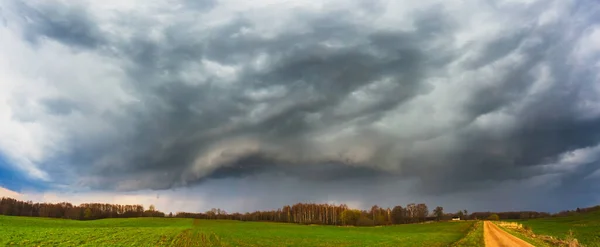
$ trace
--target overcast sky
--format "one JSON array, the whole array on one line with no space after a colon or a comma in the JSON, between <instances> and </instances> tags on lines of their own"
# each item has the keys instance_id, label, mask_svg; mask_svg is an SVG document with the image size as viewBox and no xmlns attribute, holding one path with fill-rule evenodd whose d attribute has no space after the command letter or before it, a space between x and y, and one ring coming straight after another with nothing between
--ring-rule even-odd
<instances>
[{"instance_id":1,"label":"overcast sky","mask_svg":"<svg viewBox=\"0 0 600 247\"><path fill-rule=\"evenodd\" d=\"M203 211L215 206L231 211L270 209L297 202L342 203L361 208L423 202L451 210L534 210L553 211L600 204L600 5L594 0L524 0L316 1L270 0L251 1L137 0L40 1L0 0L0 195L40 201L105 202L155 204L161 211Z\"/></svg>"}]
</instances>

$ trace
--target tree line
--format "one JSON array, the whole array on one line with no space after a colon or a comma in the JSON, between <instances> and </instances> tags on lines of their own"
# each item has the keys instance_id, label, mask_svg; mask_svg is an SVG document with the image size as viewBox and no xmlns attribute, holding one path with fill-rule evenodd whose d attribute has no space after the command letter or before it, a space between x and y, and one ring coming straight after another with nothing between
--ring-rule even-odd
<instances>
[{"instance_id":1,"label":"tree line","mask_svg":"<svg viewBox=\"0 0 600 247\"><path fill-rule=\"evenodd\" d=\"M487 219L494 214L497 215L500 220L513 219L531 219L548 217L553 216L550 214L545 212L527 211L515 211L513 212L474 212L469 216L473 219Z\"/></svg>"},{"instance_id":2,"label":"tree line","mask_svg":"<svg viewBox=\"0 0 600 247\"><path fill-rule=\"evenodd\" d=\"M436 219L435 217L430 216L428 206L422 203L418 204L412 203L405 206L397 206L392 209L380 207L376 205L367 210L352 209L345 204L338 205L330 204L300 203L285 206L276 210L266 211L259 211L244 213L228 213L224 210L214 208L204 213L179 212L174 215L171 213L167 215L157 210L152 206L147 210L141 205L128 205L93 203L87 203L76 205L67 202L57 203L34 203L30 201L24 201L3 197L0 201L0 215L62 218L80 220L89 220L109 218L150 217L168 217L210 219L224 219L246 221L266 221L305 224L338 225L350 225L365 226L416 223Z\"/></svg>"},{"instance_id":3,"label":"tree line","mask_svg":"<svg viewBox=\"0 0 600 247\"><path fill-rule=\"evenodd\" d=\"M443 207L439 206L430 211L428 206L423 203L411 203L404 206L396 206L392 208L385 208L375 205L367 210L352 209L345 204L336 205L332 204L300 203L285 206L276 210L241 213L229 213L224 210L214 208L203 213L177 212L174 216L172 213L166 214L157 210L151 205L147 210L141 205L128 205L93 203L87 203L76 205L67 202L57 203L34 203L30 201L20 201L15 199L3 197L0 201L0 214L4 215L61 218L80 220L90 220L108 218L153 217L169 217L207 219L221 219L247 221L264 221L304 224L369 226L417 223L429 221L441 221L459 218L463 220L476 219L486 219L495 214L500 219L525 219L567 215L574 213L600 210L600 206L580 209L573 211L565 211L552 215L548 213L531 211L505 212L476 212L469 214L467 210L462 210L455 213L445 213Z\"/></svg>"},{"instance_id":4,"label":"tree line","mask_svg":"<svg viewBox=\"0 0 600 247\"><path fill-rule=\"evenodd\" d=\"M241 214L237 213L230 214L218 209L213 209L205 213L195 213L179 212L174 217L206 219L225 219L247 221L265 221L291 223L306 224L333 225L345 225L366 226L417 223L436 219L429 215L428 207L424 203L418 204L412 203L405 206L397 206L392 209L380 207L376 205L372 206L369 210L361 210L349 208L346 204L336 205L330 204L298 203L293 205L287 205L276 210L266 211L258 211Z\"/></svg>"},{"instance_id":5,"label":"tree line","mask_svg":"<svg viewBox=\"0 0 600 247\"><path fill-rule=\"evenodd\" d=\"M594 206L585 208L576 208L576 210L567 210L561 211L557 213L552 215L553 217L568 216L569 216L581 213L595 212L600 211L600 205L596 205L598 206Z\"/></svg>"},{"instance_id":6,"label":"tree line","mask_svg":"<svg viewBox=\"0 0 600 247\"><path fill-rule=\"evenodd\" d=\"M0 199L0 215L21 216L46 217L55 218L62 218L78 220L90 220L108 218L150 217L164 217L165 214L156 210L152 206L146 211L142 205L123 205L113 204L91 203L87 203L76 206L70 203L65 202L59 203L34 203L30 201L22 201L4 197Z\"/></svg>"}]
</instances>

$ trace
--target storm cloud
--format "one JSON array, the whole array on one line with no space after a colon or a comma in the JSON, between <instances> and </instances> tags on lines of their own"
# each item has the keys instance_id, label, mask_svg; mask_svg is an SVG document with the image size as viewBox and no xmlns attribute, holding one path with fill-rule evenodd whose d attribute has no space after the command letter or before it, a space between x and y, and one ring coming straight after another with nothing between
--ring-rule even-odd
<instances>
[{"instance_id":1,"label":"storm cloud","mask_svg":"<svg viewBox=\"0 0 600 247\"><path fill-rule=\"evenodd\" d=\"M11 165L34 178L68 187L80 186L94 190L161 190L202 185L207 181L254 181L279 185L291 179L300 187L315 184L354 188L375 183L392 192L396 185L414 194L432 198L450 193L469 193L482 188L513 188L509 181L544 181L549 194L567 195L577 190L588 196L597 184L600 155L600 23L597 18L600 8L592 1L334 1L318 2L298 1L241 3L237 1L165 1L120 3L111 1L4 1L0 6L5 25L0 28L0 87L0 152ZM339 188L326 193L343 193ZM357 200L371 200L369 195Z\"/></svg>"}]
</instances>

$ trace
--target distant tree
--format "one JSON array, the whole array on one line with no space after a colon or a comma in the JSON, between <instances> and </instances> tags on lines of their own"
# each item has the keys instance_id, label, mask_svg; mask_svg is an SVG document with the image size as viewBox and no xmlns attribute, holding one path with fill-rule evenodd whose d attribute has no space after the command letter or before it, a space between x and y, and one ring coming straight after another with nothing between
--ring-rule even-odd
<instances>
[{"instance_id":1,"label":"distant tree","mask_svg":"<svg viewBox=\"0 0 600 247\"><path fill-rule=\"evenodd\" d=\"M409 203L411 204L407 204L405 208L405 215L408 221L408 223L412 223L416 222L417 214L417 205L414 203Z\"/></svg>"},{"instance_id":2,"label":"distant tree","mask_svg":"<svg viewBox=\"0 0 600 247\"><path fill-rule=\"evenodd\" d=\"M168 217L173 217L173 213L171 212L170 212Z\"/></svg>"},{"instance_id":3,"label":"distant tree","mask_svg":"<svg viewBox=\"0 0 600 247\"><path fill-rule=\"evenodd\" d=\"M377 222L377 218L379 211L379 206L375 205L374 204L371 208L370 214L371 218L374 221L372 222Z\"/></svg>"},{"instance_id":4,"label":"distant tree","mask_svg":"<svg viewBox=\"0 0 600 247\"><path fill-rule=\"evenodd\" d=\"M405 210L400 206L396 206L392 209L391 214L391 219L393 224L400 224L404 223L405 217Z\"/></svg>"},{"instance_id":5,"label":"distant tree","mask_svg":"<svg viewBox=\"0 0 600 247\"><path fill-rule=\"evenodd\" d=\"M212 209L208 211L205 213L208 217L208 219L214 219L216 215L216 210L217 209L213 208Z\"/></svg>"},{"instance_id":6,"label":"distant tree","mask_svg":"<svg viewBox=\"0 0 600 247\"><path fill-rule=\"evenodd\" d=\"M443 209L443 207L439 206L437 206L434 210L434 212L433 210L435 216L438 221L441 220L444 214Z\"/></svg>"},{"instance_id":7,"label":"distant tree","mask_svg":"<svg viewBox=\"0 0 600 247\"><path fill-rule=\"evenodd\" d=\"M342 212L340 216L342 220L342 224L345 225L357 225L359 219L360 219L362 212L359 210L347 209L343 211Z\"/></svg>"},{"instance_id":8,"label":"distant tree","mask_svg":"<svg viewBox=\"0 0 600 247\"><path fill-rule=\"evenodd\" d=\"M500 219L498 215L496 214L492 214L486 219L494 221L498 221Z\"/></svg>"},{"instance_id":9,"label":"distant tree","mask_svg":"<svg viewBox=\"0 0 600 247\"><path fill-rule=\"evenodd\" d=\"M465 208L463 211L465 221L467 218L468 220L468 212Z\"/></svg>"},{"instance_id":10,"label":"distant tree","mask_svg":"<svg viewBox=\"0 0 600 247\"><path fill-rule=\"evenodd\" d=\"M149 207L149 211L153 212L156 211L155 206L154 205L150 205Z\"/></svg>"},{"instance_id":11,"label":"distant tree","mask_svg":"<svg viewBox=\"0 0 600 247\"><path fill-rule=\"evenodd\" d=\"M429 214L429 211L427 205L423 203L419 203L421 204L416 205L416 217L417 217L419 221L423 222Z\"/></svg>"},{"instance_id":12,"label":"distant tree","mask_svg":"<svg viewBox=\"0 0 600 247\"><path fill-rule=\"evenodd\" d=\"M356 224L356 226L371 226L375 225L375 222L367 217L368 216L362 215L361 215L357 221Z\"/></svg>"},{"instance_id":13,"label":"distant tree","mask_svg":"<svg viewBox=\"0 0 600 247\"><path fill-rule=\"evenodd\" d=\"M92 219L92 210L90 208L86 208L84 211L84 218L87 219Z\"/></svg>"},{"instance_id":14,"label":"distant tree","mask_svg":"<svg viewBox=\"0 0 600 247\"><path fill-rule=\"evenodd\" d=\"M464 214L463 211L459 210L455 215L455 217L460 217L458 218L462 219L464 218Z\"/></svg>"},{"instance_id":15,"label":"distant tree","mask_svg":"<svg viewBox=\"0 0 600 247\"><path fill-rule=\"evenodd\" d=\"M386 224L393 224L392 220L392 216L391 214L392 210L388 207L389 208L385 209L385 218Z\"/></svg>"}]
</instances>

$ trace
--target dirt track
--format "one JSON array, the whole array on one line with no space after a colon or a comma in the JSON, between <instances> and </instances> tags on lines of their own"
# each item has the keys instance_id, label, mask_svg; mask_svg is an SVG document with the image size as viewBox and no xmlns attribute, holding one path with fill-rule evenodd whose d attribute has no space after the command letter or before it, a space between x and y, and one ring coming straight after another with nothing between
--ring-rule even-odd
<instances>
[{"instance_id":1,"label":"dirt track","mask_svg":"<svg viewBox=\"0 0 600 247\"><path fill-rule=\"evenodd\" d=\"M494 224L488 221L484 221L484 236L485 246L488 247L532 247L534 246L504 231Z\"/></svg>"}]
</instances>

